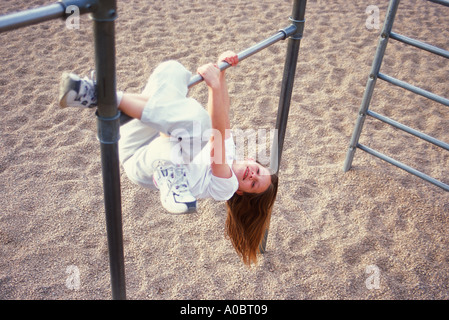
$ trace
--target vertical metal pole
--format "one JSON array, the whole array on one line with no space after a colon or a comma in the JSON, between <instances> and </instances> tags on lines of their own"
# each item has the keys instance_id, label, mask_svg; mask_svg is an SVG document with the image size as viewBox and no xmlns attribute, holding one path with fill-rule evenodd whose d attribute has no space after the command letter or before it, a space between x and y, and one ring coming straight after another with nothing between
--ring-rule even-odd
<instances>
[{"instance_id":1,"label":"vertical metal pole","mask_svg":"<svg viewBox=\"0 0 449 320\"><path fill-rule=\"evenodd\" d=\"M118 149L119 130L120 126L119 121L120 114L117 108L116 89L115 50L115 29L114 21L117 17L116 0L98 0L98 6L91 16L94 22L95 52L98 103L97 118L98 138L101 145L101 154L103 181L106 220L110 266L111 286L113 299L126 299L126 293L124 259L121 202L120 175Z\"/></svg>"},{"instance_id":2,"label":"vertical metal pole","mask_svg":"<svg viewBox=\"0 0 449 320\"><path fill-rule=\"evenodd\" d=\"M297 28L295 33L289 38L284 68L283 77L276 123L276 127L277 137L274 139L271 152L271 165L272 172L278 174L286 131L292 93L300 45L303 34L305 19L305 13L307 0L294 0L291 19L290 20ZM265 252L268 235L268 227L260 247L261 253Z\"/></svg>"},{"instance_id":3,"label":"vertical metal pole","mask_svg":"<svg viewBox=\"0 0 449 320\"><path fill-rule=\"evenodd\" d=\"M343 169L346 173L351 167L365 120L376 82L389 39L395 17L400 0L391 0L388 9L385 21L378 43L370 74L367 83L361 105L359 111L357 120L350 143Z\"/></svg>"}]
</instances>

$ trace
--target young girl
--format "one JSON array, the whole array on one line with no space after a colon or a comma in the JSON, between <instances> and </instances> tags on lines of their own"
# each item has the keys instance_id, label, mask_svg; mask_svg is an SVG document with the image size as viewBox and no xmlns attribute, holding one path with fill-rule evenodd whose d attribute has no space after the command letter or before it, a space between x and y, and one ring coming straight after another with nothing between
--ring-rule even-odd
<instances>
[{"instance_id":1,"label":"young girl","mask_svg":"<svg viewBox=\"0 0 449 320\"><path fill-rule=\"evenodd\" d=\"M200 67L197 71L203 78L208 88L208 101L207 112L194 98L187 98L188 84L192 74L176 61L168 61L161 64L154 70L141 94L117 92L118 109L134 119L121 127L119 146L120 161L129 179L141 186L159 190L162 205L168 211L174 213L192 212L196 210L196 198L212 198L219 201L226 201L227 209L226 232L237 252L246 264L256 263L260 244L263 239L277 191L278 180L268 169L251 159L239 161L235 157L235 147L230 128L229 114L230 102L224 71L220 71L216 64L209 63ZM96 103L95 83L91 80L80 78L73 74L64 74L60 89L60 106L94 107ZM232 65L237 64L238 58L233 52L227 51L219 57L218 62L225 61Z\"/></svg>"}]
</instances>

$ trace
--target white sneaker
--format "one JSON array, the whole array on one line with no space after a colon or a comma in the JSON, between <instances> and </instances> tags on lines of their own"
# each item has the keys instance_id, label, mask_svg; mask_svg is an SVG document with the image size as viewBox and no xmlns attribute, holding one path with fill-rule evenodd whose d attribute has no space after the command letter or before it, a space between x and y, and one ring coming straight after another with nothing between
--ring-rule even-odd
<instances>
[{"instance_id":1,"label":"white sneaker","mask_svg":"<svg viewBox=\"0 0 449 320\"><path fill-rule=\"evenodd\" d=\"M162 205L165 209L171 213L178 214L196 212L196 200L191 193L189 187L186 175L186 171L183 166L175 165L168 161L157 160L153 165L154 172L153 177L154 184L160 191L160 197Z\"/></svg>"},{"instance_id":2,"label":"white sneaker","mask_svg":"<svg viewBox=\"0 0 449 320\"><path fill-rule=\"evenodd\" d=\"M92 108L97 105L97 99L95 81L87 78L82 79L78 76L72 73L63 73L62 78L60 84L59 101L61 108L71 107Z\"/></svg>"}]
</instances>

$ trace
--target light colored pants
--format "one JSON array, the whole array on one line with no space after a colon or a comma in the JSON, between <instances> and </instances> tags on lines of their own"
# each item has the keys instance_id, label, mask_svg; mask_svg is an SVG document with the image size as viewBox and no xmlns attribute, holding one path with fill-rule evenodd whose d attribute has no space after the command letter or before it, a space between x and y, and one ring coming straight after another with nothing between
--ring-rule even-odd
<instances>
[{"instance_id":1,"label":"light colored pants","mask_svg":"<svg viewBox=\"0 0 449 320\"><path fill-rule=\"evenodd\" d=\"M203 137L203 133L211 128L211 123L209 114L195 99L186 97L188 90L188 83L192 74L182 65L175 61L168 61L159 65L151 75L142 93L149 96L140 120L134 119L122 126L120 130L121 137L119 141L119 149L120 161L129 179L142 187L154 188L152 164L156 160L168 160L174 162L191 160L207 143L209 139ZM160 136L160 132L167 134L170 138Z\"/></svg>"}]
</instances>

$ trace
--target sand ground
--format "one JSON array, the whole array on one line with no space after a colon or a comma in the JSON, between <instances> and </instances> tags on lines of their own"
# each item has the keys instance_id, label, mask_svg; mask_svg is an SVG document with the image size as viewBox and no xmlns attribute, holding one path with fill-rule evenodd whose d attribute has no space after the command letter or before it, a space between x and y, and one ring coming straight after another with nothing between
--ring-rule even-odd
<instances>
[{"instance_id":1,"label":"sand ground","mask_svg":"<svg viewBox=\"0 0 449 320\"><path fill-rule=\"evenodd\" d=\"M197 214L182 216L166 215L159 203L158 194L132 184L121 170L122 201L127 293L128 299L449 299L449 206L446 192L358 150L351 172L343 173L343 164L376 47L380 30L366 28L368 5L378 6L381 25L386 13L388 1L320 1L309 1L280 173L280 188L272 217L267 250L256 267L245 268L224 235L225 204L201 199ZM92 24L88 16L81 16L79 29L68 29L63 21L57 20L0 34L0 192L0 299L107 299L111 297L99 144L95 137L96 120L92 110L60 110L57 105L58 79L64 70L86 75L94 66ZM201 64L212 61L225 49L239 51L271 35L288 24L292 1L131 0L118 2L119 17L116 23L117 86L120 91L140 92L152 70L163 60L177 59L193 72ZM282 41L227 72L232 103L231 122L234 129L272 129L275 123L286 44ZM360 141L449 184L449 153L391 128L373 119L368 119ZM448 108L378 81L371 109L444 141L449 142L449 117ZM390 41L382 68L383 72L448 98L449 64L445 59ZM422 1L403 0L393 30L444 48L449 49L448 8ZM1 14L49 3L45 1L1 0ZM207 88L202 84L192 89L189 95L206 104ZM79 288L66 285L74 271L79 271ZM380 283L371 282L377 275Z\"/></svg>"}]
</instances>

